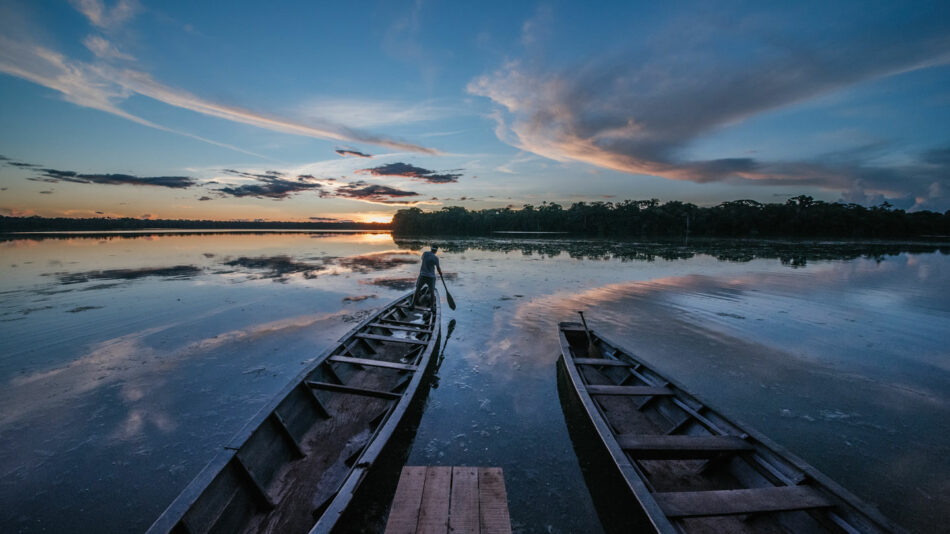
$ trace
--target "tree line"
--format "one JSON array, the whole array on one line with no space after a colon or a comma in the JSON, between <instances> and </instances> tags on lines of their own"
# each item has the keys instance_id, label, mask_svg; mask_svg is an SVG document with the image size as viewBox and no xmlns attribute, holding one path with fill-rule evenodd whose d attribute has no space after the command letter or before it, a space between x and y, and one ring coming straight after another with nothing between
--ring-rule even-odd
<instances>
[{"instance_id":1,"label":"tree line","mask_svg":"<svg viewBox=\"0 0 950 534\"><path fill-rule=\"evenodd\" d=\"M734 200L707 208L677 201L661 203L657 200L627 200L619 202L577 202L564 209L560 204L544 202L539 206L525 205L520 209L506 208L471 211L461 207L445 207L438 211L424 212L418 208L401 209L395 215L390 226L395 235L486 235L498 232L557 232L593 236L679 237L687 236L730 237L805 237L888 238L950 235L950 210L943 213L928 211L906 212L887 203L868 208L855 203L825 202L802 194L783 203L762 203L752 200Z\"/></svg>"},{"instance_id":2,"label":"tree line","mask_svg":"<svg viewBox=\"0 0 950 534\"><path fill-rule=\"evenodd\" d=\"M273 230L284 229L321 230L378 230L385 231L389 229L389 225L384 223L363 223L347 221L333 222L243 221L190 220L182 219L149 219L127 218L48 218L36 216L26 217L14 217L0 216L0 232L69 231L99 231L165 229Z\"/></svg>"}]
</instances>

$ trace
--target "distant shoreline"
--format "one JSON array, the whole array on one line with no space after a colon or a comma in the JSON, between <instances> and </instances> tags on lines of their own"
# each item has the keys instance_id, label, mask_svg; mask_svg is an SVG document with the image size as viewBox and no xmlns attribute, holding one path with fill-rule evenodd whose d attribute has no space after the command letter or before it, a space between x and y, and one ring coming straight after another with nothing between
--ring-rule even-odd
<instances>
[{"instance_id":1,"label":"distant shoreline","mask_svg":"<svg viewBox=\"0 0 950 534\"><path fill-rule=\"evenodd\" d=\"M30 217L14 217L0 216L0 233L79 232L137 232L186 231L208 230L213 231L336 231L344 230L357 231L389 231L390 223L364 223L352 221L303 221L299 222L287 221L229 221L170 219L100 218L49 218L36 216Z\"/></svg>"}]
</instances>

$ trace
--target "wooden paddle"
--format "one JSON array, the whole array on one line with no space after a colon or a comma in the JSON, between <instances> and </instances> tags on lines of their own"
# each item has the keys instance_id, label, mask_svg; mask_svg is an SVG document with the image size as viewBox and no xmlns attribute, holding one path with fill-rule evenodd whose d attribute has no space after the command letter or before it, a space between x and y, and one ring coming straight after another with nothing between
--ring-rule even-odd
<instances>
[{"instance_id":1,"label":"wooden paddle","mask_svg":"<svg viewBox=\"0 0 950 534\"><path fill-rule=\"evenodd\" d=\"M455 302L453 298L449 292L446 285L441 271L439 271L439 275L444 287L446 295L446 299L450 309L455 310L456 306Z\"/></svg>"},{"instance_id":2,"label":"wooden paddle","mask_svg":"<svg viewBox=\"0 0 950 534\"><path fill-rule=\"evenodd\" d=\"M587 357L592 358L598 358L602 357L600 349L594 343L593 338L587 324L582 311L576 311L580 316L587 336L588 342L587 353Z\"/></svg>"}]
</instances>

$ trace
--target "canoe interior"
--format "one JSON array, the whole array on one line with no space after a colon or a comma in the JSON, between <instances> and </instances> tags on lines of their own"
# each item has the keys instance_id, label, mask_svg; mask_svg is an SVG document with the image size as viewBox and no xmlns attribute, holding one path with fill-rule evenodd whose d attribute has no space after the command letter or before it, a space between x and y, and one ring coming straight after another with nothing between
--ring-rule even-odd
<instances>
[{"instance_id":1,"label":"canoe interior","mask_svg":"<svg viewBox=\"0 0 950 534\"><path fill-rule=\"evenodd\" d=\"M812 467L758 433L710 408L615 344L591 331L593 348L582 325L577 323L561 323L558 328L563 352L559 364L561 396L577 453L590 453L592 433L601 442L595 453L605 457L623 480L625 500L639 504L640 512L620 521L616 496L605 496L603 491L591 492L606 528L620 530L645 523L654 531L684 533L759 533L824 532L867 533L904 532L874 509L865 504ZM586 427L570 420L579 413L589 419ZM587 433L583 439L574 436L578 431Z\"/></svg>"},{"instance_id":2,"label":"canoe interior","mask_svg":"<svg viewBox=\"0 0 950 534\"><path fill-rule=\"evenodd\" d=\"M302 373L250 422L198 476L148 531L196 534L215 533L300 533L329 531L401 419L430 363L439 340L440 313L436 306L429 308L408 308L409 295L405 295L356 327Z\"/></svg>"}]
</instances>

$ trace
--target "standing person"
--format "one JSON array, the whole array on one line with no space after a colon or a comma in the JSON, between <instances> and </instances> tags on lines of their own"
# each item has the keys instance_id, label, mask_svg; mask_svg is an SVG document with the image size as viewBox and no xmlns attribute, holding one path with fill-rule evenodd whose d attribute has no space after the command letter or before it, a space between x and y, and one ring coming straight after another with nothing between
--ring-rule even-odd
<instances>
[{"instance_id":1,"label":"standing person","mask_svg":"<svg viewBox=\"0 0 950 534\"><path fill-rule=\"evenodd\" d=\"M410 305L415 306L420 291L423 285L427 285L430 297L430 303L435 290L435 270L438 270L439 275L442 276L439 260L437 256L438 246L432 245L430 250L423 253L421 259L421 267L416 286Z\"/></svg>"}]
</instances>

